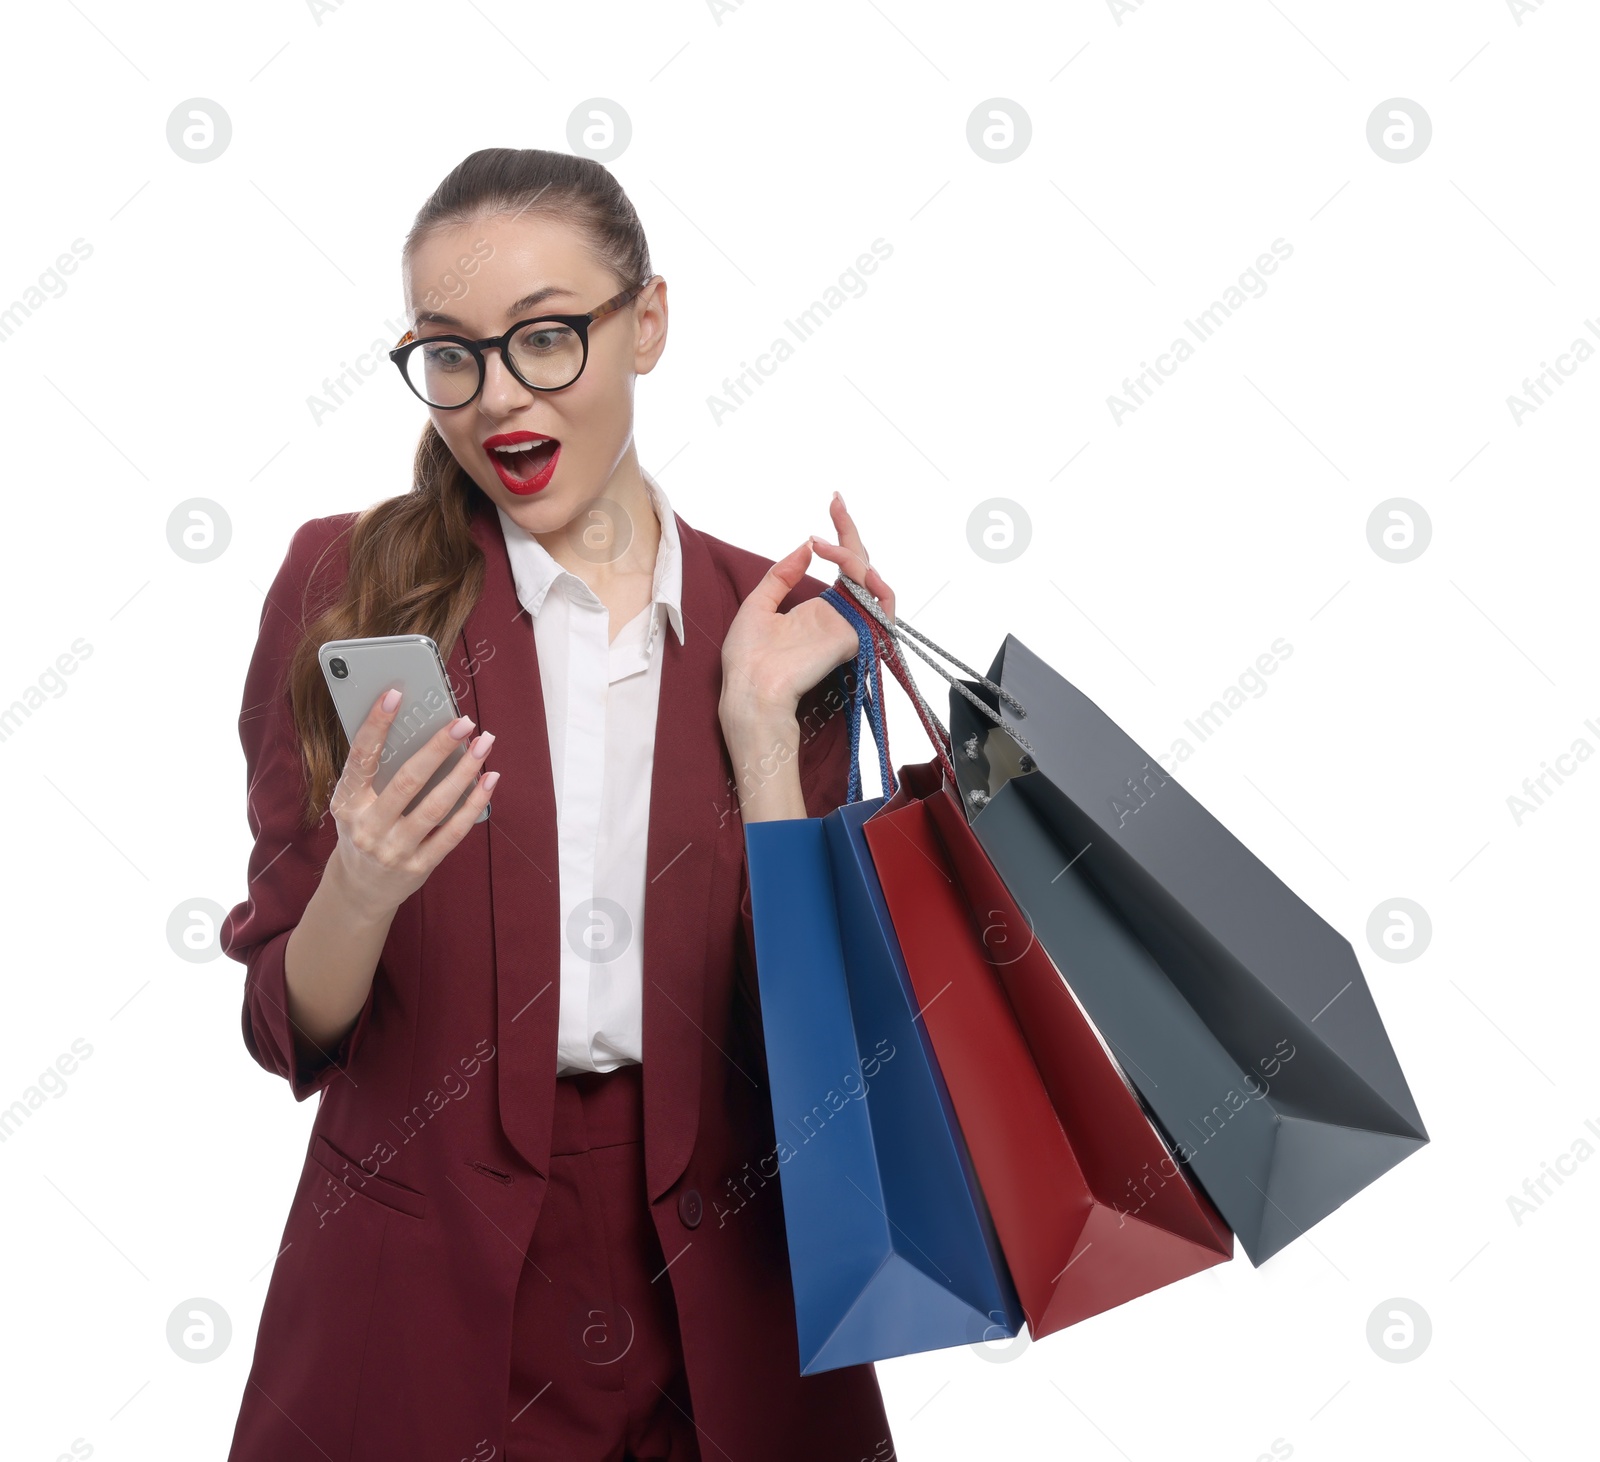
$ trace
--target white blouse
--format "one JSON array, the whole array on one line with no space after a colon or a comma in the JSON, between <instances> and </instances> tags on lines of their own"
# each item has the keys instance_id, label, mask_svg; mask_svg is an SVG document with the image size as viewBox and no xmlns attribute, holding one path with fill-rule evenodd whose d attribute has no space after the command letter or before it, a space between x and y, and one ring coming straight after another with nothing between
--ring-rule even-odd
<instances>
[{"instance_id":1,"label":"white blouse","mask_svg":"<svg viewBox=\"0 0 1600 1462\"><path fill-rule=\"evenodd\" d=\"M664 613L683 644L685 637L681 607L682 565L676 521L662 488L645 473L646 489L661 525L651 600L609 643L609 609L583 580L563 567L497 505L518 598L532 617L545 707L558 821L559 893L562 927L557 1072L606 1071L642 1059L642 947L649 803L661 668L657 647Z\"/></svg>"}]
</instances>

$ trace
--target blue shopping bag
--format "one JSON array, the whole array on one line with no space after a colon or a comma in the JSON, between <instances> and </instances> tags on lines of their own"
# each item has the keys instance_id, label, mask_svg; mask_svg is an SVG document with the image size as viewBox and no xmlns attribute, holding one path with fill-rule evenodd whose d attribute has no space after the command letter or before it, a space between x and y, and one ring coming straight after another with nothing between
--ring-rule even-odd
<instances>
[{"instance_id":1,"label":"blue shopping bag","mask_svg":"<svg viewBox=\"0 0 1600 1462\"><path fill-rule=\"evenodd\" d=\"M847 804L821 818L763 821L745 827L762 1019L803 1374L1018 1334L1022 1310L924 1025L861 827L885 798L860 799L859 714L867 709L887 793L893 790L875 649L863 615L832 588L824 594L856 626L861 643L851 707L851 770Z\"/></svg>"}]
</instances>

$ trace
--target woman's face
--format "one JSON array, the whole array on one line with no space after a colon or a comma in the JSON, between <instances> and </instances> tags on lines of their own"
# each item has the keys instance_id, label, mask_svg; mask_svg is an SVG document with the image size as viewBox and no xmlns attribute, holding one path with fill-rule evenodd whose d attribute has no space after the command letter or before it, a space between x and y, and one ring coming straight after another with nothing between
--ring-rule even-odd
<instances>
[{"instance_id":1,"label":"woman's face","mask_svg":"<svg viewBox=\"0 0 1600 1462\"><path fill-rule=\"evenodd\" d=\"M434 425L469 477L523 527L535 535L560 530L592 499L605 495L614 473L631 451L634 378L652 369L664 348L667 322L665 282L658 278L628 304L590 324L588 361L577 381L559 390L529 390L507 369L499 351L485 351L484 387L475 401L457 410L428 409ZM637 281L620 281L593 258L578 232L562 221L524 216L488 218L429 235L416 247L405 279L408 315L418 338L454 333L476 340L499 335L518 321L550 313L583 315ZM502 452L507 437L531 433L548 440L529 450Z\"/></svg>"}]
</instances>

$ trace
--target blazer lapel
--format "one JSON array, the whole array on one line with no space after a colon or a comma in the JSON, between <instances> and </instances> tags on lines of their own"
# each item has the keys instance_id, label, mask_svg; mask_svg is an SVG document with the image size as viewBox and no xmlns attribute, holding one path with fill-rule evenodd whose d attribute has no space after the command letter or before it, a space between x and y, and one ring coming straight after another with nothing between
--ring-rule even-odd
<instances>
[{"instance_id":1,"label":"blazer lapel","mask_svg":"<svg viewBox=\"0 0 1600 1462\"><path fill-rule=\"evenodd\" d=\"M501 1124L508 1141L541 1174L548 1176L555 1090L560 984L559 866L555 798L548 736L532 619L517 598L507 548L492 501L474 487L473 536L485 555L486 573L482 591L462 630L478 727L496 732L495 763L504 774L492 797L487 827L497 1004L496 1064Z\"/></svg>"},{"instance_id":2,"label":"blazer lapel","mask_svg":"<svg viewBox=\"0 0 1600 1462\"><path fill-rule=\"evenodd\" d=\"M706 1028L703 973L727 771L717 707L722 683L721 646L731 612L704 540L677 517L683 563L684 645L669 628L657 641L662 663L650 800L643 941L643 1040L647 1181L651 1200L666 1191L686 1167L697 1135L702 1051ZM487 825L498 1021L497 1075L501 1120L506 1137L536 1171L548 1177L555 1091L560 987L561 930L556 806L548 734L532 619L518 600L502 530L492 501L475 488L472 533L487 563L484 587L462 631L475 721L496 734L495 762L504 772Z\"/></svg>"},{"instance_id":3,"label":"blazer lapel","mask_svg":"<svg viewBox=\"0 0 1600 1462\"><path fill-rule=\"evenodd\" d=\"M734 610L703 538L675 514L683 567L681 602L685 634L683 645L669 628L658 640L663 659L654 750L647 844L643 972L643 1038L647 1187L652 1201L666 1191L686 1169L698 1132L702 1059L710 1025L704 1006L708 931L716 916L711 903L719 887L717 853L734 841L721 812L732 777L718 716L722 682L722 645Z\"/></svg>"}]
</instances>

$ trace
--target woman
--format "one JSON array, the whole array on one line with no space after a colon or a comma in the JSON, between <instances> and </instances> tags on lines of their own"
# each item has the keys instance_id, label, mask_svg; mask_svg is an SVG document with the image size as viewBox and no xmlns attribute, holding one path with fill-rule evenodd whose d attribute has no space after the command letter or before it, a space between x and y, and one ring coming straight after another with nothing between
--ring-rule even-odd
<instances>
[{"instance_id":1,"label":"woman","mask_svg":"<svg viewBox=\"0 0 1600 1462\"><path fill-rule=\"evenodd\" d=\"M838 495L830 505L838 543L813 538L774 563L688 526L640 468L632 435L632 389L665 349L668 300L632 206L604 166L551 152L489 148L462 161L419 212L402 254L411 330L394 353L405 380L429 406L411 493L301 526L267 597L240 717L253 837L248 897L225 920L222 947L247 967L242 1030L252 1055L320 1105L267 1296L231 1454L235 1462L648 1457L884 1461L894 1449L870 1364L801 1377L758 1003L742 821L820 815L846 799L848 734L842 694L857 635L806 571L814 552L894 605ZM329 638L421 632L438 642L463 714L373 795L370 774L396 710L381 696L347 752L315 655ZM400 809L467 736L472 752L407 816Z\"/></svg>"}]
</instances>

